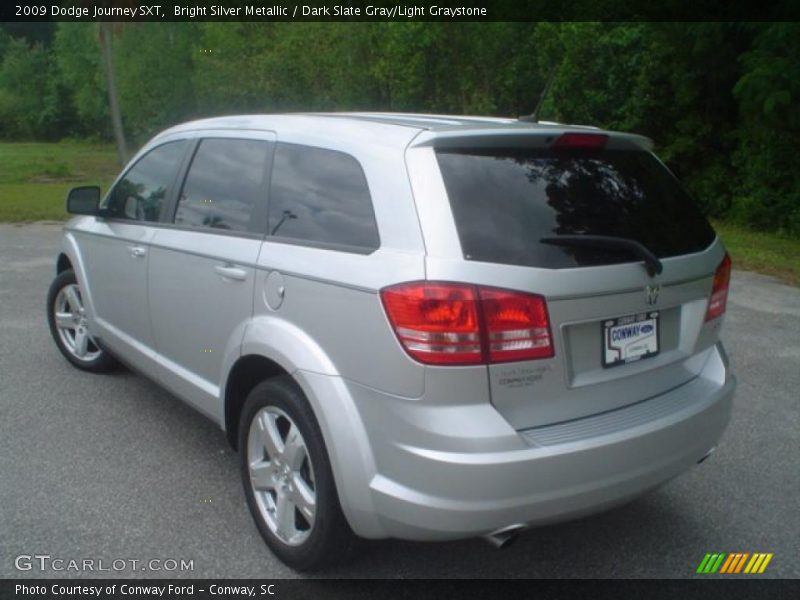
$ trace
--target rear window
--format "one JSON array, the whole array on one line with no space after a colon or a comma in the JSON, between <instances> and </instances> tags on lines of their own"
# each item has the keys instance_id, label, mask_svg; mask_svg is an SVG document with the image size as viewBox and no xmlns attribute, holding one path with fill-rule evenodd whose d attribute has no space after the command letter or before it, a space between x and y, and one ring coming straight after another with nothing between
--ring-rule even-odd
<instances>
[{"instance_id":1,"label":"rear window","mask_svg":"<svg viewBox=\"0 0 800 600\"><path fill-rule=\"evenodd\" d=\"M549 268L563 268L639 261L638 257L623 250L555 246L539 242L543 238L565 235L598 235L628 238L641 243L657 256L663 258L701 251L714 242L715 233L677 180L652 154L642 151L560 151L492 148L488 149L437 149L437 157L451 205L465 258L469 260Z\"/></svg>"}]
</instances>

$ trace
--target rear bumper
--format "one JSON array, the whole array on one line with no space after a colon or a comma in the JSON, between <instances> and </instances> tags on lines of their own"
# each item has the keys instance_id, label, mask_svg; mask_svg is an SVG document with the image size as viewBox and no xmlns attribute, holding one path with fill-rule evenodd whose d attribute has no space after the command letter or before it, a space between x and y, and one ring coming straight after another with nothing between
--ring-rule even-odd
<instances>
[{"instance_id":1,"label":"rear bumper","mask_svg":"<svg viewBox=\"0 0 800 600\"><path fill-rule=\"evenodd\" d=\"M722 347L713 348L703 371L697 378L666 393L631 406L563 424L518 432L501 430L501 419L491 406L434 406L382 396L376 391L348 384L372 455L372 473L368 476L370 519L362 528L356 513L347 510L347 492L340 489L345 510L355 531L370 537L391 537L419 540L447 540L480 535L513 524L534 525L555 522L599 511L633 498L683 472L705 457L719 440L730 418L735 379L729 374ZM474 436L481 427L497 431L497 436ZM443 419L438 411L452 411ZM431 450L437 436L441 443ZM459 423L450 422L457 413ZM459 432L470 432L458 439ZM439 425L447 430L436 432Z\"/></svg>"}]
</instances>

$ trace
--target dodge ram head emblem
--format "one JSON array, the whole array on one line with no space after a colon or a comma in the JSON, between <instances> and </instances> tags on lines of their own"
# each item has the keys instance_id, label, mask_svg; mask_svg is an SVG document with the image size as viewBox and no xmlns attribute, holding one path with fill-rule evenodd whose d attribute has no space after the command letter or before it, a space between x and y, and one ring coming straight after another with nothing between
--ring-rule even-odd
<instances>
[{"instance_id":1,"label":"dodge ram head emblem","mask_svg":"<svg viewBox=\"0 0 800 600\"><path fill-rule=\"evenodd\" d=\"M660 290L660 285L646 285L645 288L645 292L647 305L651 306L655 306L657 304Z\"/></svg>"}]
</instances>

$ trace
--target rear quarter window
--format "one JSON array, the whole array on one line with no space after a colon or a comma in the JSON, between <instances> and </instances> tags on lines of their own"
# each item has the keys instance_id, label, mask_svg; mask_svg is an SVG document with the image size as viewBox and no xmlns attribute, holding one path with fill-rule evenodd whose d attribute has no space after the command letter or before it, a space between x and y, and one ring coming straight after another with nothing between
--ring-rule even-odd
<instances>
[{"instance_id":1,"label":"rear quarter window","mask_svg":"<svg viewBox=\"0 0 800 600\"><path fill-rule=\"evenodd\" d=\"M346 153L320 148L279 142L276 147L270 191L268 229L271 238L289 242L367 254L380 246L380 242L371 197L364 173L358 161Z\"/></svg>"},{"instance_id":2,"label":"rear quarter window","mask_svg":"<svg viewBox=\"0 0 800 600\"><path fill-rule=\"evenodd\" d=\"M715 233L675 177L650 152L629 150L559 151L524 149L465 149L437 150L437 158L448 195L465 258L469 260L548 268L560 268L639 261L637 257L623 251L600 248L561 247L539 242L543 238L564 235L597 235L622 237L638 241L659 257L664 258L702 251L714 241Z\"/></svg>"}]
</instances>

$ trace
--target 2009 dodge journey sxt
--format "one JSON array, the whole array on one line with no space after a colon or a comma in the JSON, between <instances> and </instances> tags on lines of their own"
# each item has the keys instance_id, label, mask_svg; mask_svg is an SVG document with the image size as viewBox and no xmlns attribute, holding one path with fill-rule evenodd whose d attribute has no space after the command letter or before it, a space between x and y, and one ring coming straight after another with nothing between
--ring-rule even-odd
<instances>
[{"instance_id":1,"label":"2009 dodge journey sxt","mask_svg":"<svg viewBox=\"0 0 800 600\"><path fill-rule=\"evenodd\" d=\"M359 537L443 540L482 535L500 545L525 527L576 517L625 502L686 470L713 451L729 419L735 382L719 337L732 267L720 240L644 137L592 128L494 118L354 113L224 117L182 124L158 135L136 155L101 202L99 187L74 188L67 199L69 212L80 215L67 223L46 312L56 345L72 364L88 371L105 371L120 361L158 382L220 425L238 452L246 497L259 531L276 555L295 568L311 570L347 554Z\"/></svg>"}]
</instances>

